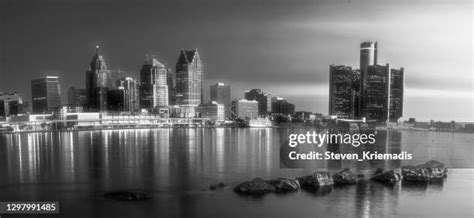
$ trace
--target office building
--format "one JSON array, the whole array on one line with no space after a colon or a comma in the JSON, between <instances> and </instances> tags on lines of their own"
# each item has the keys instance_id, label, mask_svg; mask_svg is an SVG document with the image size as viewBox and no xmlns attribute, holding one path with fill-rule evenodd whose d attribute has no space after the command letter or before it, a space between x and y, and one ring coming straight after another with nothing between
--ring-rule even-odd
<instances>
[{"instance_id":1,"label":"office building","mask_svg":"<svg viewBox=\"0 0 474 218\"><path fill-rule=\"evenodd\" d=\"M262 90L258 89L251 89L253 90L246 91L245 94L245 99L250 100L256 100L258 103L258 111L259 115L266 115L270 113L272 109L271 104L271 95L267 93L264 93Z\"/></svg>"},{"instance_id":2,"label":"office building","mask_svg":"<svg viewBox=\"0 0 474 218\"><path fill-rule=\"evenodd\" d=\"M199 105L203 102L202 82L203 78L203 67L200 56L197 49L188 51L182 50L179 56L178 61L176 65L176 92L175 96L176 100L176 104L181 106L188 107L195 107Z\"/></svg>"},{"instance_id":3,"label":"office building","mask_svg":"<svg viewBox=\"0 0 474 218\"><path fill-rule=\"evenodd\" d=\"M103 56L99 54L99 46L96 46L96 52L91 61L89 70L86 73L86 84L87 102L87 106L88 110L93 111L103 111L107 109L107 90L114 87L115 83L114 78L118 77L113 75L114 73L107 69L107 65Z\"/></svg>"},{"instance_id":4,"label":"office building","mask_svg":"<svg viewBox=\"0 0 474 218\"><path fill-rule=\"evenodd\" d=\"M286 115L294 115L295 113L295 105L290 103L286 100L284 98L278 97L273 97L272 100L272 113L275 114L288 116Z\"/></svg>"},{"instance_id":5,"label":"office building","mask_svg":"<svg viewBox=\"0 0 474 218\"><path fill-rule=\"evenodd\" d=\"M246 120L258 117L259 115L259 105L258 101L254 100L240 99L241 100L236 100L232 101L232 109L233 117Z\"/></svg>"},{"instance_id":6,"label":"office building","mask_svg":"<svg viewBox=\"0 0 474 218\"><path fill-rule=\"evenodd\" d=\"M112 111L120 112L125 111L126 98L125 91L124 87L118 87L120 88L109 90L107 90L107 110Z\"/></svg>"},{"instance_id":7,"label":"office building","mask_svg":"<svg viewBox=\"0 0 474 218\"><path fill-rule=\"evenodd\" d=\"M384 65L372 65L367 68L367 79L365 89L365 106L363 109L363 114L367 120L386 121L388 120L389 113L390 85L390 68L389 64Z\"/></svg>"},{"instance_id":8,"label":"office building","mask_svg":"<svg viewBox=\"0 0 474 218\"><path fill-rule=\"evenodd\" d=\"M204 118L210 118L211 120L218 121L224 121L225 119L225 106L222 104L218 104L220 103L214 101L212 102L207 104L203 104L197 107L197 111L196 111L199 115L199 117Z\"/></svg>"},{"instance_id":9,"label":"office building","mask_svg":"<svg viewBox=\"0 0 474 218\"><path fill-rule=\"evenodd\" d=\"M165 107L169 105L168 81L167 77L169 73L167 68L155 58L147 58L145 62L140 71L140 77L141 81L140 88L140 107L146 109L150 109L156 107Z\"/></svg>"},{"instance_id":10,"label":"office building","mask_svg":"<svg viewBox=\"0 0 474 218\"><path fill-rule=\"evenodd\" d=\"M60 96L60 86L59 81L57 76L46 76L45 78L37 79L31 81L31 91L32 99L33 113L49 113L53 111L53 110L61 105Z\"/></svg>"},{"instance_id":11,"label":"office building","mask_svg":"<svg viewBox=\"0 0 474 218\"><path fill-rule=\"evenodd\" d=\"M68 94L67 92L68 98L68 105L71 106L80 106L85 107L87 104L87 93L85 89L79 89L73 86L68 89Z\"/></svg>"},{"instance_id":12,"label":"office building","mask_svg":"<svg viewBox=\"0 0 474 218\"><path fill-rule=\"evenodd\" d=\"M389 64L381 65L377 65L377 55L378 51L377 42L363 42L360 46L360 70L354 70L350 67L346 66L340 66L330 65L329 115L336 115L340 118L365 118L369 121L382 122L397 122L403 115L404 85L404 69L391 69Z\"/></svg>"},{"instance_id":13,"label":"office building","mask_svg":"<svg viewBox=\"0 0 474 218\"><path fill-rule=\"evenodd\" d=\"M353 69L349 66L337 65L331 65L330 68L329 95L329 115L334 115L340 118L354 118L359 116L358 106L359 102L360 92L359 94L360 75L359 71Z\"/></svg>"},{"instance_id":14,"label":"office building","mask_svg":"<svg viewBox=\"0 0 474 218\"><path fill-rule=\"evenodd\" d=\"M222 83L216 83L216 84L210 86L210 97L211 101L214 101L220 104L223 104L225 108L225 116L226 118L230 118L231 114L231 87Z\"/></svg>"},{"instance_id":15,"label":"office building","mask_svg":"<svg viewBox=\"0 0 474 218\"><path fill-rule=\"evenodd\" d=\"M118 89L123 89L124 91L125 102L124 103L124 111L135 112L139 110L140 109L139 100L139 91L140 91L139 87L139 82L136 80L130 77L124 77L126 78L122 78L117 81L117 85Z\"/></svg>"},{"instance_id":16,"label":"office building","mask_svg":"<svg viewBox=\"0 0 474 218\"><path fill-rule=\"evenodd\" d=\"M392 122L396 122L403 116L403 112L404 90L404 70L405 69L402 68L398 69L391 69L390 72L391 73L390 78L390 98L389 105L390 103L389 112L389 121Z\"/></svg>"},{"instance_id":17,"label":"office building","mask_svg":"<svg viewBox=\"0 0 474 218\"><path fill-rule=\"evenodd\" d=\"M176 97L175 99L176 91L176 75L173 73L171 68L168 68L167 80L168 90L168 104L171 105L175 105L176 103Z\"/></svg>"},{"instance_id":18,"label":"office building","mask_svg":"<svg viewBox=\"0 0 474 218\"><path fill-rule=\"evenodd\" d=\"M365 100L364 96L366 96L365 90L366 92L367 78L367 71L368 67L373 65L377 65L377 42L366 41L361 43L360 46L360 93L362 97L360 99L359 106L357 110L360 111L364 108L365 108Z\"/></svg>"},{"instance_id":19,"label":"office building","mask_svg":"<svg viewBox=\"0 0 474 218\"><path fill-rule=\"evenodd\" d=\"M17 115L21 113L24 113L24 103L22 98L17 92L11 93L6 93L0 92L0 117L4 117L8 116Z\"/></svg>"}]
</instances>

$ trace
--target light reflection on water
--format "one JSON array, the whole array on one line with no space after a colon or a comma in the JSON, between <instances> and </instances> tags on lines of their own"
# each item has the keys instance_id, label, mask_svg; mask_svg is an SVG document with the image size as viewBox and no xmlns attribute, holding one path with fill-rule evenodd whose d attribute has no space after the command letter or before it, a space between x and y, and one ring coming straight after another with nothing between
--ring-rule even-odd
<instances>
[{"instance_id":1,"label":"light reflection on water","mask_svg":"<svg viewBox=\"0 0 474 218\"><path fill-rule=\"evenodd\" d=\"M355 186L334 189L317 193L298 192L283 196L271 194L259 199L238 196L230 190L211 192L206 189L211 183L224 182L232 186L242 181L256 177L266 178L299 176L314 171L310 169L280 169L280 144L285 141L288 133L293 130L283 128L253 129L209 128L198 129L186 128L170 129L81 131L13 134L0 136L0 172L5 172L0 178L0 201L25 200L44 200L61 201L62 214L66 217L87 217L93 215L123 217L144 217L159 214L165 217L286 217L298 214L302 217L312 217L316 214L323 214L330 217L340 216L363 217L421 216L427 214L431 217L461 216L472 215L472 197L468 190L473 190L473 169L450 170L448 179L443 185L420 187L404 187L400 185L389 187L376 183L368 182ZM318 163L314 167L336 170L348 167L362 171L378 168L398 168L407 164L417 164L432 159L443 161L451 168L473 168L473 135L456 133L412 132L386 132L379 135L378 145L364 148L380 152L398 153L405 150L414 154L414 161L329 161ZM152 200L142 204L129 204L102 199L103 192L118 189L141 189L152 193ZM340 146L333 149L343 152L361 152L349 146ZM425 204L436 206L422 212Z\"/></svg>"}]
</instances>

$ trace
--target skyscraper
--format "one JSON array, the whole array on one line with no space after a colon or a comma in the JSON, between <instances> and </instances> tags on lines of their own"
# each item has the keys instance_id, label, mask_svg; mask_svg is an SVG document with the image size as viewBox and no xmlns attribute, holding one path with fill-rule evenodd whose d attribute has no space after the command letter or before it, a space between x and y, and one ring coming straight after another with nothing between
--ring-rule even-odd
<instances>
[{"instance_id":1,"label":"skyscraper","mask_svg":"<svg viewBox=\"0 0 474 218\"><path fill-rule=\"evenodd\" d=\"M363 42L360 46L360 71L354 70L346 66L330 66L330 81L329 114L344 118L358 118L365 117L368 121L387 122L396 122L403 114L404 74L404 69L391 69L389 64L381 65L377 65L377 42Z\"/></svg>"},{"instance_id":2,"label":"skyscraper","mask_svg":"<svg viewBox=\"0 0 474 218\"><path fill-rule=\"evenodd\" d=\"M37 79L31 81L32 103L33 109L33 113L48 113L53 111L53 110L61 105L60 100L60 88L59 81L57 76L46 76L45 78Z\"/></svg>"},{"instance_id":3,"label":"skyscraper","mask_svg":"<svg viewBox=\"0 0 474 218\"><path fill-rule=\"evenodd\" d=\"M140 86L140 107L143 108L150 109L156 107L165 107L169 105L169 100L168 87L167 82L168 70L164 65L154 58L147 58L144 64L141 69L140 72L141 85Z\"/></svg>"},{"instance_id":4,"label":"skyscraper","mask_svg":"<svg viewBox=\"0 0 474 218\"><path fill-rule=\"evenodd\" d=\"M245 99L250 100L256 100L258 103L258 107L259 115L265 115L271 112L272 108L271 107L271 95L267 93L264 93L262 90L258 89L253 89L245 92Z\"/></svg>"},{"instance_id":5,"label":"skyscraper","mask_svg":"<svg viewBox=\"0 0 474 218\"><path fill-rule=\"evenodd\" d=\"M366 73L367 67L372 65L376 65L377 63L377 42L373 42L367 41L366 42L362 42L360 45L360 69L362 73L362 74Z\"/></svg>"},{"instance_id":6,"label":"skyscraper","mask_svg":"<svg viewBox=\"0 0 474 218\"><path fill-rule=\"evenodd\" d=\"M389 116L388 112L389 112L390 86L390 65L386 64L385 66L381 65L376 65L368 66L367 71L367 79L365 89L365 106L363 109L363 115L369 120L383 121L387 121Z\"/></svg>"},{"instance_id":7,"label":"skyscraper","mask_svg":"<svg viewBox=\"0 0 474 218\"><path fill-rule=\"evenodd\" d=\"M167 80L168 90L168 104L171 105L175 105L176 103L176 97L175 99L176 91L176 75L173 73L171 68L168 68Z\"/></svg>"},{"instance_id":8,"label":"skyscraper","mask_svg":"<svg viewBox=\"0 0 474 218\"><path fill-rule=\"evenodd\" d=\"M390 98L389 105L390 103L389 112L389 121L392 122L396 122L399 118L403 116L403 111L404 89L404 70L405 69L402 68L398 69L391 69L390 82Z\"/></svg>"},{"instance_id":9,"label":"skyscraper","mask_svg":"<svg viewBox=\"0 0 474 218\"><path fill-rule=\"evenodd\" d=\"M86 85L87 99L88 109L94 111L102 111L107 109L107 89L114 87L114 82L111 73L107 68L105 60L102 55L99 54L99 46L96 46L96 52L91 61L89 70L86 73Z\"/></svg>"},{"instance_id":10,"label":"skyscraper","mask_svg":"<svg viewBox=\"0 0 474 218\"><path fill-rule=\"evenodd\" d=\"M220 104L224 105L225 115L226 118L230 118L231 114L231 87L222 83L216 83L216 84L210 86L210 95L211 101L214 101Z\"/></svg>"},{"instance_id":11,"label":"skyscraper","mask_svg":"<svg viewBox=\"0 0 474 218\"><path fill-rule=\"evenodd\" d=\"M364 96L366 96L365 91L366 91L367 77L367 70L368 66L376 65L377 63L377 42L365 41L360 44L360 70L361 74L360 85L360 93L362 97L359 101L360 101L358 111L363 110L361 109L365 107L365 100Z\"/></svg>"},{"instance_id":12,"label":"skyscraper","mask_svg":"<svg viewBox=\"0 0 474 218\"><path fill-rule=\"evenodd\" d=\"M188 51L182 50L179 56L178 61L176 65L176 104L183 106L188 106L193 107L197 106L203 102L202 88L203 72L203 67L200 56L197 49Z\"/></svg>"},{"instance_id":13,"label":"skyscraper","mask_svg":"<svg viewBox=\"0 0 474 218\"><path fill-rule=\"evenodd\" d=\"M353 69L349 66L337 65L331 65L330 68L329 95L329 115L335 115L341 118L351 118L358 117L359 90L358 89L360 81L360 76L359 71Z\"/></svg>"},{"instance_id":14,"label":"skyscraper","mask_svg":"<svg viewBox=\"0 0 474 218\"><path fill-rule=\"evenodd\" d=\"M118 80L117 83L118 89L123 89L124 91L124 111L134 112L138 110L139 110L139 82L136 80L130 77L126 77Z\"/></svg>"}]
</instances>

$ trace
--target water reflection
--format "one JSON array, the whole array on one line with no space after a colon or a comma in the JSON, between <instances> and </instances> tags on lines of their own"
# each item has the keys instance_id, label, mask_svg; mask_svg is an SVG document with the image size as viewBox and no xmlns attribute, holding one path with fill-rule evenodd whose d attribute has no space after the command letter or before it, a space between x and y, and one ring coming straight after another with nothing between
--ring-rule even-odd
<instances>
[{"instance_id":1,"label":"water reflection","mask_svg":"<svg viewBox=\"0 0 474 218\"><path fill-rule=\"evenodd\" d=\"M148 207L127 208L135 214L161 214L166 211L165 215L177 217L195 217L199 214L210 215L205 211L212 211L221 206L225 209L227 204L234 204L241 209L234 212L236 217L244 217L243 211L261 207L266 204L266 199L254 202L261 206L249 207L246 199L238 198L229 191L220 198L212 197L203 194L210 184L221 182L233 185L240 181L256 177L268 178L300 176L320 168L336 171L345 168L351 168L368 175L376 168L397 169L404 165L421 163L431 159L439 160L446 163L450 167L473 167L471 155L473 151L473 135L466 134L446 133L383 131L377 134L376 145L367 145L356 148L344 144L327 147L331 151L345 153L357 153L361 155L363 150L381 153L399 153L405 150L413 154L415 160L409 161L391 160L356 161L342 160L329 160L311 164L311 169L280 169L280 146L287 138L289 132L306 132L306 129L273 128L251 129L223 128L163 128L163 129L83 131L32 133L0 135L0 172L4 172L0 178L0 200L65 200L65 207L78 207L76 202L86 200L94 203L81 205L81 211L69 215L86 217L98 214L113 216L106 208L118 206L102 200L101 192L119 189L140 189L150 191L155 197ZM368 182L347 188L311 193L301 192L280 198L301 201L301 205L314 206L314 199L326 207L333 215L348 210L356 217L375 217L396 215L402 193L406 191L411 193L442 192L446 187L444 183L418 187L401 184L391 187L387 187L376 183ZM277 211L275 216L280 217L285 213L284 209L267 209Z\"/></svg>"}]
</instances>

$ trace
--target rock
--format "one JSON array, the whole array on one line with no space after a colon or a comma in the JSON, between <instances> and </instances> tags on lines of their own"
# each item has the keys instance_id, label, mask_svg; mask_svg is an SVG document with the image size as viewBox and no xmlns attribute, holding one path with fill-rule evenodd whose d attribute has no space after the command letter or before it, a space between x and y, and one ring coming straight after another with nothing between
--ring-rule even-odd
<instances>
[{"instance_id":1,"label":"rock","mask_svg":"<svg viewBox=\"0 0 474 218\"><path fill-rule=\"evenodd\" d=\"M408 167L403 167L402 170L403 181L405 182L412 183L425 183L429 182L429 179L427 170L423 168L413 167L414 166L410 166Z\"/></svg>"},{"instance_id":2,"label":"rock","mask_svg":"<svg viewBox=\"0 0 474 218\"><path fill-rule=\"evenodd\" d=\"M299 190L300 186L299 182L295 179L283 178L279 178L277 179L271 180L267 180L267 183L274 187L276 192L281 193L291 192Z\"/></svg>"},{"instance_id":3,"label":"rock","mask_svg":"<svg viewBox=\"0 0 474 218\"><path fill-rule=\"evenodd\" d=\"M356 176L350 169L347 168L333 175L334 186L335 185L342 186L347 185L351 185L356 184L358 179Z\"/></svg>"},{"instance_id":4,"label":"rock","mask_svg":"<svg viewBox=\"0 0 474 218\"><path fill-rule=\"evenodd\" d=\"M300 184L301 187L303 188L316 189L323 186L329 186L334 184L332 177L330 176L328 172L315 172L313 174L301 177L296 178Z\"/></svg>"},{"instance_id":5,"label":"rock","mask_svg":"<svg viewBox=\"0 0 474 218\"><path fill-rule=\"evenodd\" d=\"M415 166L408 166L402 167L403 181L407 183L425 183L443 181L444 178L447 177L447 169L444 164L434 160L431 160L425 163Z\"/></svg>"},{"instance_id":6,"label":"rock","mask_svg":"<svg viewBox=\"0 0 474 218\"><path fill-rule=\"evenodd\" d=\"M111 199L123 201L139 201L148 200L150 197L148 193L139 191L116 191L114 192L108 192L104 194L104 197Z\"/></svg>"},{"instance_id":7,"label":"rock","mask_svg":"<svg viewBox=\"0 0 474 218\"><path fill-rule=\"evenodd\" d=\"M372 176L371 180L385 184L389 185L393 185L400 181L401 179L401 178L400 174L393 171L394 170L388 170L390 171L382 172L378 172Z\"/></svg>"},{"instance_id":8,"label":"rock","mask_svg":"<svg viewBox=\"0 0 474 218\"><path fill-rule=\"evenodd\" d=\"M226 184L225 184L221 182L222 183L218 183L210 186L209 188L212 190L222 189L222 188L226 187Z\"/></svg>"},{"instance_id":9,"label":"rock","mask_svg":"<svg viewBox=\"0 0 474 218\"><path fill-rule=\"evenodd\" d=\"M447 174L448 170L445 166L445 164L434 160L430 160L424 164L418 166L421 167L426 168L428 171L430 179L441 179L447 177Z\"/></svg>"},{"instance_id":10,"label":"rock","mask_svg":"<svg viewBox=\"0 0 474 218\"><path fill-rule=\"evenodd\" d=\"M271 185L262 179L260 178L255 178L255 179L241 183L234 188L234 191L241 194L254 195L262 195L271 192L275 191L275 188Z\"/></svg>"}]
</instances>

